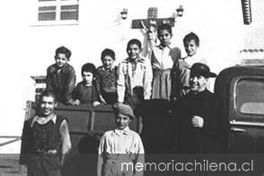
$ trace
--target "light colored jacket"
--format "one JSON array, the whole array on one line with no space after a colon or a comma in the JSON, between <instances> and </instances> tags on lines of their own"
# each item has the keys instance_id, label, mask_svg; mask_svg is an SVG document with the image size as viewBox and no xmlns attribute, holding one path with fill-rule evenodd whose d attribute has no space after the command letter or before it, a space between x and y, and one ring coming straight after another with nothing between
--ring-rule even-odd
<instances>
[{"instance_id":1,"label":"light colored jacket","mask_svg":"<svg viewBox=\"0 0 264 176\"><path fill-rule=\"evenodd\" d=\"M124 102L125 93L126 89L130 89L126 91L128 91L131 93L133 92L133 88L137 86L142 86L144 89L144 99L150 99L151 94L152 84L153 75L151 66L150 61L144 58L141 58L137 59L136 64L136 68L134 72L132 69L132 64L129 60L129 58L127 58L119 64L118 69L117 89L118 97L118 102Z\"/></svg>"}]
</instances>

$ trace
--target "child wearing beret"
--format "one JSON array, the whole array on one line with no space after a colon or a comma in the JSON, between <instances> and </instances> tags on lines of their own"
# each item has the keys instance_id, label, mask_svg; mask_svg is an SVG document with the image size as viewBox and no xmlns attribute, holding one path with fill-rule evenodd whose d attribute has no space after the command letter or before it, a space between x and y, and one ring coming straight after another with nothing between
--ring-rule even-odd
<instances>
[{"instance_id":1,"label":"child wearing beret","mask_svg":"<svg viewBox=\"0 0 264 176\"><path fill-rule=\"evenodd\" d=\"M136 169L135 165L139 164L140 165L144 165L144 148L139 134L131 130L129 127L130 122L135 118L132 108L128 105L123 104L119 103L114 104L115 116L115 120L117 127L113 130L105 132L100 141L98 152L98 159L97 176L110 176L117 175L128 176L143 175L143 169L139 170Z\"/></svg>"}]
</instances>

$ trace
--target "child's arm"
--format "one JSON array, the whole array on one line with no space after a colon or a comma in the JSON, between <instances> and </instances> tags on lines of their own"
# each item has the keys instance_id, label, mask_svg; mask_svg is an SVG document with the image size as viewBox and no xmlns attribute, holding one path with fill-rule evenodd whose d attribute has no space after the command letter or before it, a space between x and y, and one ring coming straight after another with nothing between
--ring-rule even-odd
<instances>
[{"instance_id":1,"label":"child's arm","mask_svg":"<svg viewBox=\"0 0 264 176\"><path fill-rule=\"evenodd\" d=\"M23 175L28 172L27 171L28 157L30 156L31 150L31 145L30 145L32 142L30 136L30 126L32 121L30 120L28 120L24 122L23 130L22 134L21 145L19 163L19 174L22 175Z\"/></svg>"},{"instance_id":2,"label":"child's arm","mask_svg":"<svg viewBox=\"0 0 264 176\"><path fill-rule=\"evenodd\" d=\"M118 102L121 103L123 103L124 102L125 90L126 89L125 84L125 79L124 68L122 68L126 66L124 65L126 64L120 63L118 67L118 71L116 72L118 72L117 87Z\"/></svg>"},{"instance_id":3,"label":"child's arm","mask_svg":"<svg viewBox=\"0 0 264 176\"><path fill-rule=\"evenodd\" d=\"M74 71L73 67L69 67L66 83L65 92L65 99L66 103L74 105L73 104L72 94L73 92L75 87L76 79L75 71Z\"/></svg>"},{"instance_id":4,"label":"child's arm","mask_svg":"<svg viewBox=\"0 0 264 176\"><path fill-rule=\"evenodd\" d=\"M64 159L66 154L70 151L71 147L71 144L69 130L68 125L66 120L63 120L60 126L60 131L62 143L61 156L61 165L65 164L64 163Z\"/></svg>"},{"instance_id":5,"label":"child's arm","mask_svg":"<svg viewBox=\"0 0 264 176\"><path fill-rule=\"evenodd\" d=\"M98 69L97 67L97 73L99 74L96 74L94 82L95 82L98 95L99 99L99 100L102 104L106 104L106 102L102 95L101 86L102 83L100 73L99 75L100 70L100 66Z\"/></svg>"},{"instance_id":6,"label":"child's arm","mask_svg":"<svg viewBox=\"0 0 264 176\"><path fill-rule=\"evenodd\" d=\"M101 94L100 93L99 98L101 103L103 104L107 104L105 100Z\"/></svg>"},{"instance_id":7,"label":"child's arm","mask_svg":"<svg viewBox=\"0 0 264 176\"><path fill-rule=\"evenodd\" d=\"M102 172L103 161L103 157L102 154L98 154L97 167L97 176L101 176Z\"/></svg>"},{"instance_id":8,"label":"child's arm","mask_svg":"<svg viewBox=\"0 0 264 176\"><path fill-rule=\"evenodd\" d=\"M53 67L49 67L47 70L46 79L46 90L51 91L53 91L52 80L51 74L52 70L51 72L52 68Z\"/></svg>"},{"instance_id":9,"label":"child's arm","mask_svg":"<svg viewBox=\"0 0 264 176\"><path fill-rule=\"evenodd\" d=\"M92 91L92 100L93 106L97 106L101 104L100 100L100 96L101 96L98 91L96 82L94 80Z\"/></svg>"},{"instance_id":10,"label":"child's arm","mask_svg":"<svg viewBox=\"0 0 264 176\"><path fill-rule=\"evenodd\" d=\"M137 156L135 160L135 164L138 164L138 166L144 166L145 161L144 148L142 141L139 135L137 135L136 140L138 150L137 151ZM144 167L142 167L142 170L138 170L136 168L133 176L143 176L144 174Z\"/></svg>"},{"instance_id":11,"label":"child's arm","mask_svg":"<svg viewBox=\"0 0 264 176\"><path fill-rule=\"evenodd\" d=\"M144 99L150 99L152 88L152 84L153 74L151 64L149 60L145 59L145 64L146 68L145 66L144 81Z\"/></svg>"},{"instance_id":12,"label":"child's arm","mask_svg":"<svg viewBox=\"0 0 264 176\"><path fill-rule=\"evenodd\" d=\"M103 162L103 155L104 151L105 143L106 138L104 134L101 138L98 150L98 154L97 167L97 176L101 176L102 172L102 168L104 160Z\"/></svg>"},{"instance_id":13,"label":"child's arm","mask_svg":"<svg viewBox=\"0 0 264 176\"><path fill-rule=\"evenodd\" d=\"M179 73L178 77L179 81L178 79L178 84L180 84L180 88L179 93L180 97L184 96L185 95L189 92L189 86L190 88L189 82L190 74L190 70L183 65L182 62L179 62L179 67L178 65Z\"/></svg>"},{"instance_id":14,"label":"child's arm","mask_svg":"<svg viewBox=\"0 0 264 176\"><path fill-rule=\"evenodd\" d=\"M142 33L144 37L143 44L142 55L148 59L150 59L151 54L154 47L158 45L157 38L157 33L155 27L153 25L148 27L145 24L143 20L140 22L143 28L142 30L141 28L141 33Z\"/></svg>"},{"instance_id":15,"label":"child's arm","mask_svg":"<svg viewBox=\"0 0 264 176\"><path fill-rule=\"evenodd\" d=\"M23 130L22 134L21 145L20 153L19 164L23 165L27 165L28 163L28 157L31 151L31 145L30 145L32 142L30 136L30 130L31 120L29 120L24 122Z\"/></svg>"},{"instance_id":16,"label":"child's arm","mask_svg":"<svg viewBox=\"0 0 264 176\"><path fill-rule=\"evenodd\" d=\"M180 60L176 63L174 63L174 65L172 69L172 86L171 99L175 101L176 100L180 99L182 96L186 95L189 91L189 74L190 70L186 67L184 62L181 60Z\"/></svg>"},{"instance_id":17,"label":"child's arm","mask_svg":"<svg viewBox=\"0 0 264 176\"><path fill-rule=\"evenodd\" d=\"M79 84L78 83L76 87L75 87L73 92L72 95L74 101L73 104L74 105L76 106L81 104L80 100L79 99L79 93L78 88Z\"/></svg>"}]
</instances>

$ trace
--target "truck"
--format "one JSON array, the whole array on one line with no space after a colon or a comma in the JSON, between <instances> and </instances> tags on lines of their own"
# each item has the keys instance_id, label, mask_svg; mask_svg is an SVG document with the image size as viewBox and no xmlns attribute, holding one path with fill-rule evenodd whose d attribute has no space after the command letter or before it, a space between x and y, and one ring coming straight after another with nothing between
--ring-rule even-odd
<instances>
[{"instance_id":1,"label":"truck","mask_svg":"<svg viewBox=\"0 0 264 176\"><path fill-rule=\"evenodd\" d=\"M222 120L222 125L225 131L223 139L223 154L229 155L237 157L237 154L251 154L251 158L264 153L264 66L234 66L222 70L217 77L215 83L215 92L219 105L219 116ZM114 112L111 105L101 105L95 108L91 105L69 106L59 104L55 110L55 112L67 118L69 122L69 126L72 144L72 149L64 165L63 172L64 176L73 175L96 175L97 150L100 138L104 132L115 127L114 116ZM146 153L158 153L167 154L172 152L171 148L173 139L173 118L171 115L170 102L166 100L145 100L138 110L138 118L131 123L131 129L140 133L145 147ZM25 120L32 118L35 114L37 106L35 102L28 102ZM262 173L261 167L257 167L257 176ZM258 163L263 162L263 159L257 159ZM22 137L22 148L23 146L23 135Z\"/></svg>"}]
</instances>

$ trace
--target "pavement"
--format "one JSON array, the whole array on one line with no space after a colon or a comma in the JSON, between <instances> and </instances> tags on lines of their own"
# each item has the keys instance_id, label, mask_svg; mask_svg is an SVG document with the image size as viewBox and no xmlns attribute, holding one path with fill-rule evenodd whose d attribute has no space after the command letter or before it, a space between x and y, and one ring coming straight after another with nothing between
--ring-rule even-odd
<instances>
[{"instance_id":1,"label":"pavement","mask_svg":"<svg viewBox=\"0 0 264 176\"><path fill-rule=\"evenodd\" d=\"M19 154L0 154L0 175L3 176L27 176L26 171L20 173L19 170Z\"/></svg>"},{"instance_id":2,"label":"pavement","mask_svg":"<svg viewBox=\"0 0 264 176\"><path fill-rule=\"evenodd\" d=\"M19 157L21 141L19 136L0 136L0 176L25 176L27 175L25 171L20 173L19 172Z\"/></svg>"}]
</instances>

